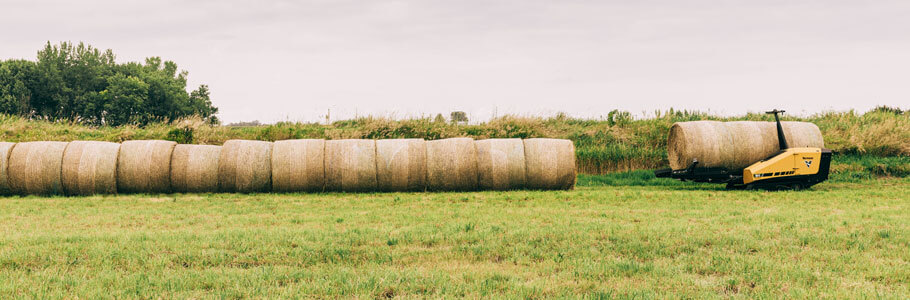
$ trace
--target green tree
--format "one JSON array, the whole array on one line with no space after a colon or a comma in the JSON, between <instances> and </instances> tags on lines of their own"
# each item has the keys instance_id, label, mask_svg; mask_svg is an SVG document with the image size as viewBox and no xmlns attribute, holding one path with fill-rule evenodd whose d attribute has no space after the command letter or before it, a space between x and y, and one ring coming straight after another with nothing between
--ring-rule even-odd
<instances>
[{"instance_id":1,"label":"green tree","mask_svg":"<svg viewBox=\"0 0 910 300\"><path fill-rule=\"evenodd\" d=\"M66 119L88 124L99 125L144 124L151 121L168 121L197 114L216 124L218 108L212 105L208 86L202 85L191 92L187 91L187 71L180 71L176 63L156 57L147 58L143 63L131 62L117 65L112 50L102 51L89 45L64 42L57 45L47 44L39 51L35 62L16 60L0 61L0 113L15 114L51 120Z\"/></svg>"},{"instance_id":2,"label":"green tree","mask_svg":"<svg viewBox=\"0 0 910 300\"><path fill-rule=\"evenodd\" d=\"M203 84L198 89L191 92L189 98L190 108L192 113L201 117L211 124L220 124L220 121L217 117L218 108L213 106L211 102L209 89L208 86Z\"/></svg>"},{"instance_id":3,"label":"green tree","mask_svg":"<svg viewBox=\"0 0 910 300\"><path fill-rule=\"evenodd\" d=\"M115 64L115 58L111 50L101 51L83 43L75 44L64 42L57 46L47 43L37 56L38 80L39 84L34 87L36 89L34 103L38 115L51 119L69 119L77 121L83 121L81 116L77 110L77 103L86 100L85 95L94 92L100 92L106 88L109 77L113 74L112 68Z\"/></svg>"},{"instance_id":4,"label":"green tree","mask_svg":"<svg viewBox=\"0 0 910 300\"><path fill-rule=\"evenodd\" d=\"M7 61L0 61L0 113L11 114L16 114L26 116L30 114L29 107L31 97L30 80L34 75L36 67L34 62L22 60L11 60Z\"/></svg>"},{"instance_id":5,"label":"green tree","mask_svg":"<svg viewBox=\"0 0 910 300\"><path fill-rule=\"evenodd\" d=\"M108 88L99 93L99 99L104 102L103 106L104 110L103 116L103 120L106 124L114 126L129 124L143 123L148 116L143 109L144 105L147 101L147 97L149 89L149 85L138 78L121 74L117 74L108 79Z\"/></svg>"},{"instance_id":6,"label":"green tree","mask_svg":"<svg viewBox=\"0 0 910 300\"><path fill-rule=\"evenodd\" d=\"M465 112L461 111L454 111L450 113L450 120L455 124L462 123L466 123L468 122L468 118Z\"/></svg>"}]
</instances>

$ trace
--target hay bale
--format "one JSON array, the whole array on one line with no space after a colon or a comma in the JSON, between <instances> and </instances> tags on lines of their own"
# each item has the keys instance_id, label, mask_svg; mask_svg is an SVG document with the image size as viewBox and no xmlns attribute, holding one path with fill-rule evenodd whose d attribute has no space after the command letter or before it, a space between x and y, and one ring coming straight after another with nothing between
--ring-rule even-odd
<instances>
[{"instance_id":1,"label":"hay bale","mask_svg":"<svg viewBox=\"0 0 910 300\"><path fill-rule=\"evenodd\" d=\"M522 139L489 139L475 141L477 162L478 182L480 189L499 190L521 189L525 187L526 183L526 171L525 152Z\"/></svg>"},{"instance_id":2,"label":"hay bale","mask_svg":"<svg viewBox=\"0 0 910 300\"><path fill-rule=\"evenodd\" d=\"M783 121L782 124L789 147L815 147L824 148L824 139L820 130L814 123L805 122ZM775 133L776 138L776 127L774 127Z\"/></svg>"},{"instance_id":3,"label":"hay bale","mask_svg":"<svg viewBox=\"0 0 910 300\"><path fill-rule=\"evenodd\" d=\"M426 188L426 142L422 139L388 139L388 140L376 140L376 158L377 180L379 191L424 191Z\"/></svg>"},{"instance_id":4,"label":"hay bale","mask_svg":"<svg viewBox=\"0 0 910 300\"><path fill-rule=\"evenodd\" d=\"M566 190L574 188L576 178L575 149L573 142L569 140L563 139L533 138L535 139L524 139L524 144L527 178L527 187L533 189L564 189Z\"/></svg>"},{"instance_id":5,"label":"hay bale","mask_svg":"<svg viewBox=\"0 0 910 300\"><path fill-rule=\"evenodd\" d=\"M263 141L237 140L229 140L223 145L219 159L218 178L219 192L240 192L244 193L259 192L267 192L271 190L271 159L272 143Z\"/></svg>"},{"instance_id":6,"label":"hay bale","mask_svg":"<svg viewBox=\"0 0 910 300\"><path fill-rule=\"evenodd\" d=\"M670 129L668 147L668 158L673 169L680 169L680 165L684 168L691 164L693 157L682 155L692 153L698 155L699 167L717 167L719 163L731 160L734 153L730 146L735 142L723 122L713 121L693 121L673 124ZM739 124L740 130L749 130L747 124Z\"/></svg>"},{"instance_id":7,"label":"hay bale","mask_svg":"<svg viewBox=\"0 0 910 300\"><path fill-rule=\"evenodd\" d=\"M440 140L430 141L426 142L427 154L427 190L436 191L465 191L476 190L478 185L476 152L473 139L469 138L452 138Z\"/></svg>"},{"instance_id":8,"label":"hay bale","mask_svg":"<svg viewBox=\"0 0 910 300\"><path fill-rule=\"evenodd\" d=\"M12 194L9 184L8 173L9 160L9 156L12 150L16 143L0 142L0 195L8 195Z\"/></svg>"},{"instance_id":9,"label":"hay bale","mask_svg":"<svg viewBox=\"0 0 910 300\"><path fill-rule=\"evenodd\" d=\"M346 140L331 140L326 142L325 149L325 158L326 190L352 192L375 191L377 187L376 158L376 142L372 140L360 140L348 139Z\"/></svg>"},{"instance_id":10,"label":"hay bale","mask_svg":"<svg viewBox=\"0 0 910 300\"><path fill-rule=\"evenodd\" d=\"M218 176L219 160L222 147L211 145L191 145L179 144L174 148L171 160L171 170L170 177L171 187L174 192L179 192L183 193L192 192L218 192Z\"/></svg>"},{"instance_id":11,"label":"hay bale","mask_svg":"<svg viewBox=\"0 0 910 300\"><path fill-rule=\"evenodd\" d=\"M766 122L741 121L725 122L726 129L725 132L727 138L722 141L724 145L738 145L720 157L720 161L732 162L734 166L739 165L745 166L768 157L769 153L775 153L779 150L775 124ZM748 136L748 138L743 138L739 136ZM725 149L722 145L719 149Z\"/></svg>"},{"instance_id":12,"label":"hay bale","mask_svg":"<svg viewBox=\"0 0 910 300\"><path fill-rule=\"evenodd\" d=\"M24 142L16 144L10 153L8 175L11 192L15 194L28 195L49 195L60 194L64 193L61 178L61 172L63 157L67 142Z\"/></svg>"},{"instance_id":13,"label":"hay bale","mask_svg":"<svg viewBox=\"0 0 910 300\"><path fill-rule=\"evenodd\" d=\"M274 142L271 159L272 177L272 190L276 192L320 192L324 190L325 182L325 141L321 139L302 139L298 140L286 140Z\"/></svg>"},{"instance_id":14,"label":"hay bale","mask_svg":"<svg viewBox=\"0 0 910 300\"><path fill-rule=\"evenodd\" d=\"M118 191L122 193L166 193L170 191L170 174L171 156L177 143L171 141L157 140L137 140L122 142L117 167L117 183Z\"/></svg>"},{"instance_id":15,"label":"hay bale","mask_svg":"<svg viewBox=\"0 0 910 300\"><path fill-rule=\"evenodd\" d=\"M672 169L682 169L688 167L695 158L699 161L698 167L721 167L733 170L740 170L779 151L776 129L776 124L772 122L739 121L733 122L705 121L677 122L671 127L668 139L668 159ZM817 126L811 123L803 122L781 122L788 144L792 147L823 147L824 143L821 133Z\"/></svg>"},{"instance_id":16,"label":"hay bale","mask_svg":"<svg viewBox=\"0 0 910 300\"><path fill-rule=\"evenodd\" d=\"M118 157L121 145L117 143L93 141L74 141L69 143L63 155L62 170L62 182L65 193L69 195L117 194L117 167Z\"/></svg>"}]
</instances>

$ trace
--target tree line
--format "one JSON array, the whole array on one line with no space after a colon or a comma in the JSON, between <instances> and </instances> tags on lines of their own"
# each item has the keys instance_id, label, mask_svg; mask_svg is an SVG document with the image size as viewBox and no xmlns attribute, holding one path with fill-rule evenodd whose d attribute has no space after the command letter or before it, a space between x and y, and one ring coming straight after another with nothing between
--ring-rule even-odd
<instances>
[{"instance_id":1,"label":"tree line","mask_svg":"<svg viewBox=\"0 0 910 300\"><path fill-rule=\"evenodd\" d=\"M50 120L68 120L91 125L142 125L155 121L166 121L197 115L212 123L219 123L216 115L219 109L212 105L208 86L203 84L191 92L187 91L187 71L178 71L177 64L171 61L164 61L159 57L147 57L144 63L133 62L117 63L111 49L103 51L81 42L77 45L67 42L52 46L49 42L38 52L36 61L16 59L0 60L0 113L20 115L30 118Z\"/></svg>"}]
</instances>

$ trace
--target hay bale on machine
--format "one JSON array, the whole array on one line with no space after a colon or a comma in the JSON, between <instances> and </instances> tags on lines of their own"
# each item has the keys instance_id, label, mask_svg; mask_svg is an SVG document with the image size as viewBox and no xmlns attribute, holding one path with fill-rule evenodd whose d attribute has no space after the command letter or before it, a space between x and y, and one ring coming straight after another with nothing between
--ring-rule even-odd
<instances>
[{"instance_id":1,"label":"hay bale on machine","mask_svg":"<svg viewBox=\"0 0 910 300\"><path fill-rule=\"evenodd\" d=\"M240 192L244 193L261 192L267 192L271 190L271 156L273 143L262 141L240 140L228 140L223 145L219 159L218 178L219 192Z\"/></svg>"},{"instance_id":2,"label":"hay bale on machine","mask_svg":"<svg viewBox=\"0 0 910 300\"><path fill-rule=\"evenodd\" d=\"M526 183L526 166L524 145L522 139L492 139L475 141L477 162L478 184L480 189L500 190L521 189L525 187Z\"/></svg>"},{"instance_id":3,"label":"hay bale on machine","mask_svg":"<svg viewBox=\"0 0 910 300\"><path fill-rule=\"evenodd\" d=\"M117 194L117 163L121 144L117 143L93 141L73 141L67 146L63 155L62 170L62 182L65 193L70 195Z\"/></svg>"},{"instance_id":4,"label":"hay bale on machine","mask_svg":"<svg viewBox=\"0 0 910 300\"><path fill-rule=\"evenodd\" d=\"M286 140L274 142L271 159L272 177L272 190L276 192L320 192L324 190L325 184L325 141L321 139L301 139L297 140Z\"/></svg>"},{"instance_id":5,"label":"hay bale on machine","mask_svg":"<svg viewBox=\"0 0 910 300\"><path fill-rule=\"evenodd\" d=\"M64 152L67 146L68 142L23 142L15 145L10 153L8 172L11 193L25 195L49 195L60 194L64 193L61 178L61 171Z\"/></svg>"},{"instance_id":6,"label":"hay bale on machine","mask_svg":"<svg viewBox=\"0 0 910 300\"><path fill-rule=\"evenodd\" d=\"M365 140L347 139L345 140L331 140L326 142L325 149L325 170L326 190L352 192L377 191L376 148L376 142L372 140Z\"/></svg>"},{"instance_id":7,"label":"hay bale on machine","mask_svg":"<svg viewBox=\"0 0 910 300\"><path fill-rule=\"evenodd\" d=\"M126 141L121 144L117 167L117 186L119 193L165 193L170 192L170 176L171 156L177 143L171 141L157 140L136 140L132 141Z\"/></svg>"},{"instance_id":8,"label":"hay bale on machine","mask_svg":"<svg viewBox=\"0 0 910 300\"><path fill-rule=\"evenodd\" d=\"M523 140L524 144L527 178L527 187L533 189L564 189L566 190L574 188L576 178L575 149L573 141L564 139L535 138Z\"/></svg>"},{"instance_id":9,"label":"hay bale on machine","mask_svg":"<svg viewBox=\"0 0 910 300\"><path fill-rule=\"evenodd\" d=\"M700 167L716 167L723 162L730 162L733 156L732 145L734 141L725 123L716 121L695 121L677 123L671 126L668 143L668 158L672 169L679 169L687 167L691 163L694 156L698 157ZM748 131L750 126L746 123L738 126L739 130Z\"/></svg>"},{"instance_id":10,"label":"hay bale on machine","mask_svg":"<svg viewBox=\"0 0 910 300\"><path fill-rule=\"evenodd\" d=\"M782 124L789 147L815 147L824 148L824 139L820 130L815 124L807 122L783 121ZM776 135L776 126L774 130ZM770 122L766 123L775 124Z\"/></svg>"},{"instance_id":11,"label":"hay bale on machine","mask_svg":"<svg viewBox=\"0 0 910 300\"><path fill-rule=\"evenodd\" d=\"M723 153L720 157L721 161L729 162L734 166L746 166L757 161L767 158L769 155L777 152L779 150L775 124L767 122L737 121L725 123L727 135L721 142L729 146L734 146L729 148L729 153ZM724 152L724 146L716 147ZM718 128L718 132L724 132L724 131Z\"/></svg>"},{"instance_id":12,"label":"hay bale on machine","mask_svg":"<svg viewBox=\"0 0 910 300\"><path fill-rule=\"evenodd\" d=\"M189 192L218 192L218 172L220 155L222 147L211 145L197 145L179 144L174 148L171 160L171 171L170 175L171 187L174 192L186 193Z\"/></svg>"},{"instance_id":13,"label":"hay bale on machine","mask_svg":"<svg viewBox=\"0 0 910 300\"><path fill-rule=\"evenodd\" d=\"M12 194L9 184L8 173L9 160L9 156L12 150L16 143L0 142L0 195L7 195Z\"/></svg>"},{"instance_id":14,"label":"hay bale on machine","mask_svg":"<svg viewBox=\"0 0 910 300\"><path fill-rule=\"evenodd\" d=\"M430 141L426 142L427 154L427 190L436 191L464 191L477 190L478 184L476 150L474 144L474 140L470 138L450 138L448 139Z\"/></svg>"},{"instance_id":15,"label":"hay bale on machine","mask_svg":"<svg viewBox=\"0 0 910 300\"><path fill-rule=\"evenodd\" d=\"M705 121L677 122L671 127L668 139L668 159L672 169L682 169L688 167L695 158L699 161L698 167L721 167L733 170L740 170L760 160L767 158L780 150L777 139L776 124L772 122L739 121L733 122ZM788 144L792 147L823 147L824 143L821 133L817 126L811 123L803 122L781 122Z\"/></svg>"},{"instance_id":16,"label":"hay bale on machine","mask_svg":"<svg viewBox=\"0 0 910 300\"><path fill-rule=\"evenodd\" d=\"M387 139L387 140L376 140L376 158L377 182L379 190L384 191L424 191L426 188L426 179L427 175L426 168L427 164L426 143L423 139Z\"/></svg>"}]
</instances>

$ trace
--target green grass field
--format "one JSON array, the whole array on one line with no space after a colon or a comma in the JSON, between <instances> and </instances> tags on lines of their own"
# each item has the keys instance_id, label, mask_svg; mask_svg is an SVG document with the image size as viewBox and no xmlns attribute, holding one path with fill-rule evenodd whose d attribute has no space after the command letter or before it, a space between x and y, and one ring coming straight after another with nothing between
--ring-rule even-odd
<instances>
[{"instance_id":1,"label":"green grass field","mask_svg":"<svg viewBox=\"0 0 910 300\"><path fill-rule=\"evenodd\" d=\"M504 297L515 298L578 297L601 298L723 298L728 297L795 298L910 298L910 178L865 179L842 175L804 192L727 191L713 185L679 183L633 172L603 176L581 176L576 190L457 193L128 195L87 197L0 197L0 298L116 298L377 297Z\"/></svg>"}]
</instances>

